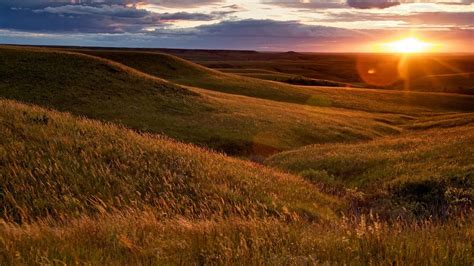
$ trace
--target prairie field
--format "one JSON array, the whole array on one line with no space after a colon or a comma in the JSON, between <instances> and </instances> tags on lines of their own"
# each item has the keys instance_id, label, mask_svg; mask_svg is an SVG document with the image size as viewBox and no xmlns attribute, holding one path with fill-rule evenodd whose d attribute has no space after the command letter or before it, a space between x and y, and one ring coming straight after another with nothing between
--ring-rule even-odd
<instances>
[{"instance_id":1,"label":"prairie field","mask_svg":"<svg viewBox=\"0 0 474 266\"><path fill-rule=\"evenodd\" d=\"M362 60L368 66L400 60L394 55L267 53L236 51L0 46L0 265L230 265L474 265L474 97L472 93L472 55L419 55L406 62L408 77L385 86L369 84L384 77L364 80L353 66ZM462 69L462 75L451 70Z\"/></svg>"}]
</instances>

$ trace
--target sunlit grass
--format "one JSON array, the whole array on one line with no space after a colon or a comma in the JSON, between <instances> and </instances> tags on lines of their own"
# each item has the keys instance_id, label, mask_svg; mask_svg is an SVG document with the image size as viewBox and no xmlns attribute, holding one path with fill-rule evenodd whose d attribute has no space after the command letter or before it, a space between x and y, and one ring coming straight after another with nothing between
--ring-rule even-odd
<instances>
[{"instance_id":1,"label":"sunlit grass","mask_svg":"<svg viewBox=\"0 0 474 266\"><path fill-rule=\"evenodd\" d=\"M334 216L333 208L339 205L338 200L318 192L317 188L297 177L283 174L255 164L238 160L156 136L138 134L123 128L87 120L81 120L71 116L1 100L0 105L0 172L2 191L0 198L3 219L21 223L26 223L42 218L63 219L89 214L96 214L131 208L153 208L157 214L167 217L184 216L189 218L238 216L243 217L265 217L272 216L305 217L309 219L328 219Z\"/></svg>"},{"instance_id":2,"label":"sunlit grass","mask_svg":"<svg viewBox=\"0 0 474 266\"><path fill-rule=\"evenodd\" d=\"M387 120L400 120L396 115L392 116L331 108L332 102L324 96L308 96L308 102L322 107L300 105L283 102L225 94L194 88L186 88L149 75L112 61L86 55L40 49L17 49L9 48L1 50L0 57L4 63L0 65L0 74L5 77L0 82L0 96L7 98L36 104L92 118L121 124L136 130L152 133L161 133L178 140L211 148L234 155L258 159L280 151L315 143L365 140L388 134L395 134L400 130L391 123L380 122ZM192 71L180 65L178 59L176 67L183 67L183 78L190 78L194 75L185 73ZM157 61L157 66L166 67L166 62Z\"/></svg>"},{"instance_id":3,"label":"sunlit grass","mask_svg":"<svg viewBox=\"0 0 474 266\"><path fill-rule=\"evenodd\" d=\"M472 211L474 196L472 153L474 145L473 97L424 93L383 92L361 89L299 87L222 74L173 57L148 53L113 53L123 64L93 56L53 51L48 49L0 48L0 96L37 105L28 105L16 101L0 99L0 265L21 264L109 264L116 265L155 264L227 264L250 265L260 264L423 265L470 265L474 263ZM266 163L273 168L226 156L207 148L224 149L261 162L265 156L284 150L291 150L272 156ZM181 143L176 140L193 143L206 148ZM165 77L181 85L161 79Z\"/></svg>"},{"instance_id":4,"label":"sunlit grass","mask_svg":"<svg viewBox=\"0 0 474 266\"><path fill-rule=\"evenodd\" d=\"M233 94L243 95L252 97L277 101L319 106L321 101L325 103L324 106L353 109L372 112L417 114L421 112L432 111L474 110L472 103L474 98L466 98L459 95L443 95L399 92L393 91L389 92L357 89L322 88L303 86L294 86L277 82L273 82L215 71L176 57L160 53L132 51L127 52L100 50L79 50L78 52L90 54L116 61L146 73L172 81L178 84ZM356 72L356 66L341 64L339 72L344 72L353 67ZM380 58L370 58L377 63ZM415 63L413 70L419 71ZM430 63L425 60L420 61L425 64ZM333 62L337 66L342 62ZM312 65L307 67L311 69Z\"/></svg>"},{"instance_id":5,"label":"sunlit grass","mask_svg":"<svg viewBox=\"0 0 474 266\"><path fill-rule=\"evenodd\" d=\"M55 263L116 264L231 264L239 265L274 264L317 265L321 264L374 265L402 264L419 265L471 265L474 261L472 256L474 249L472 242L472 216L460 218L448 224L439 224L429 221L417 224L408 224L401 222L392 224L364 219L353 221L344 218L339 222L327 224L300 222L287 222L276 219L251 220L238 218L207 220L182 218L163 220L148 212L132 211L127 213L100 217L96 219L86 217L69 221L67 225L38 223L27 226L15 226L7 223L0 226L0 263L13 264L51 264Z\"/></svg>"},{"instance_id":6,"label":"sunlit grass","mask_svg":"<svg viewBox=\"0 0 474 266\"><path fill-rule=\"evenodd\" d=\"M390 138L383 138L365 143L351 144L325 144L310 146L295 150L278 154L268 159L265 164L299 174L316 183L321 183L330 188L336 186L353 189L360 191L369 196L370 200L361 204L366 204L385 213L389 216L412 216L419 217L440 216L444 218L460 208L472 209L474 200L474 165L471 158L474 153L474 120L472 115L454 115L445 117L436 117L414 124L411 128L424 131L413 132Z\"/></svg>"}]
</instances>

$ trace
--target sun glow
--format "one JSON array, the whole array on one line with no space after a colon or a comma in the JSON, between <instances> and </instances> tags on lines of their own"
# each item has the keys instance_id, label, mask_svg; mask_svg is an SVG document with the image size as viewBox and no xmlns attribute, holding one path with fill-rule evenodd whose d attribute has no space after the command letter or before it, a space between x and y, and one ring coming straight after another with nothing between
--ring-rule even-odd
<instances>
[{"instance_id":1,"label":"sun glow","mask_svg":"<svg viewBox=\"0 0 474 266\"><path fill-rule=\"evenodd\" d=\"M418 53L427 52L431 51L434 46L434 44L423 41L415 37L409 37L403 39L391 42L381 44L381 49L386 52L403 53Z\"/></svg>"}]
</instances>

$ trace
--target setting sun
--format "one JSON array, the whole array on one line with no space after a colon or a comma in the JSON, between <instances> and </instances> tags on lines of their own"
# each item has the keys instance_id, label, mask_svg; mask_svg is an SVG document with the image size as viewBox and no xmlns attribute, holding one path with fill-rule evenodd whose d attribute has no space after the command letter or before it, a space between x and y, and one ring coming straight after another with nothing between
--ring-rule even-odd
<instances>
[{"instance_id":1,"label":"setting sun","mask_svg":"<svg viewBox=\"0 0 474 266\"><path fill-rule=\"evenodd\" d=\"M403 53L415 53L426 52L430 50L434 45L431 43L425 42L415 37L408 37L408 38L386 43L384 43L381 45L384 51L390 52Z\"/></svg>"}]
</instances>

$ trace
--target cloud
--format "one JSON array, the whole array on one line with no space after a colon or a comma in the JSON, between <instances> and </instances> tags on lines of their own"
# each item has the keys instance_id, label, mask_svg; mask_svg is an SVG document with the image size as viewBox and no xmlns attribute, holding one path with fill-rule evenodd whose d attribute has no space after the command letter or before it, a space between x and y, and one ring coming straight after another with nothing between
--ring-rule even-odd
<instances>
[{"instance_id":1,"label":"cloud","mask_svg":"<svg viewBox=\"0 0 474 266\"><path fill-rule=\"evenodd\" d=\"M41 9L18 8L0 7L0 28L28 31L69 32L95 32L99 33L106 32L112 33L123 32L134 32L139 31L148 26L158 26L162 24L159 17L155 14L142 10L116 5L87 6L79 5L65 5L67 6L48 7Z\"/></svg>"},{"instance_id":2,"label":"cloud","mask_svg":"<svg viewBox=\"0 0 474 266\"><path fill-rule=\"evenodd\" d=\"M180 20L203 21L209 21L221 17L234 12L211 12L210 14L182 12L170 13L169 12L163 13L152 13L142 9L138 9L115 5L110 6L104 5L98 7L78 5L65 5L67 6L52 7L48 7L44 9L33 11L39 13L44 12L56 14L71 15L89 15L110 16L124 18L135 18L150 17L153 22L158 22L161 20Z\"/></svg>"},{"instance_id":3,"label":"cloud","mask_svg":"<svg viewBox=\"0 0 474 266\"><path fill-rule=\"evenodd\" d=\"M347 0L347 5L351 7L363 9L378 8L386 8L401 4L396 0Z\"/></svg>"},{"instance_id":4,"label":"cloud","mask_svg":"<svg viewBox=\"0 0 474 266\"><path fill-rule=\"evenodd\" d=\"M147 1L141 1L151 4L159 5L169 7L192 7L206 5L219 3L223 3L225 1L221 0L149 0Z\"/></svg>"},{"instance_id":5,"label":"cloud","mask_svg":"<svg viewBox=\"0 0 474 266\"><path fill-rule=\"evenodd\" d=\"M0 0L0 30L9 30L9 39L0 32L1 42L30 39L43 44L49 40L53 40L57 43L84 45L159 47L173 47L219 49L298 50L332 51L344 43L355 44L384 36L385 32L366 30L370 28L379 28L389 25L394 29L400 26L419 26L427 28L451 27L448 31L473 29L474 25L473 12L464 12L465 6L447 6L446 2L456 5L472 3L472 0L449 0L431 1L415 0L419 3L444 3L443 5L429 4L420 4L398 8L386 8L397 4L396 0L267 0L248 7L242 0L237 4L219 0L147 0ZM334 27L311 25L307 24L320 22L326 25L357 25L358 31ZM400 5L416 1L414 0L398 0ZM11 32L26 33L18 37ZM243 19L257 16L263 19ZM182 28L188 25L202 25L188 28ZM264 5L276 3L279 7ZM371 8L386 9L380 10L366 10ZM210 5L199 9L194 7ZM390 21L400 21L399 25Z\"/></svg>"},{"instance_id":6,"label":"cloud","mask_svg":"<svg viewBox=\"0 0 474 266\"><path fill-rule=\"evenodd\" d=\"M467 4L472 4L474 0L263 0L262 2L266 4L270 4L282 6L287 7L291 7L313 9L341 8L350 7L360 9L367 9L376 8L380 9L387 8L398 5L402 4L417 3L437 3L446 4L446 3L455 5L456 4L466 5Z\"/></svg>"},{"instance_id":7,"label":"cloud","mask_svg":"<svg viewBox=\"0 0 474 266\"><path fill-rule=\"evenodd\" d=\"M313 50L319 47L318 50L325 50L329 51L348 40L360 40L367 37L359 32L333 27L305 25L295 21L255 20L239 20L237 21L224 21L219 23L192 28L179 30L159 29L149 34L168 40L173 40L178 47L187 47L192 44L195 48L218 49L233 49L282 50Z\"/></svg>"},{"instance_id":8,"label":"cloud","mask_svg":"<svg viewBox=\"0 0 474 266\"><path fill-rule=\"evenodd\" d=\"M33 12L40 13L47 13L69 15L96 15L111 16L122 17L135 18L144 17L150 13L144 10L140 10L119 5L102 5L98 6L76 5L65 5L63 6L51 7L47 7L43 9L33 10Z\"/></svg>"},{"instance_id":9,"label":"cloud","mask_svg":"<svg viewBox=\"0 0 474 266\"><path fill-rule=\"evenodd\" d=\"M335 8L340 8L345 7L345 0L310 0L306 1L298 0L262 0L262 3L267 4L271 4L280 6L284 7L307 8L312 9Z\"/></svg>"},{"instance_id":10,"label":"cloud","mask_svg":"<svg viewBox=\"0 0 474 266\"><path fill-rule=\"evenodd\" d=\"M376 13L378 14L367 12L328 12L324 14L328 17L317 21L331 22L372 21L400 21L410 25L416 25L417 27L430 26L435 26L444 27L448 26L455 27L474 27L474 12L417 12L405 14L405 15L389 13Z\"/></svg>"},{"instance_id":11,"label":"cloud","mask_svg":"<svg viewBox=\"0 0 474 266\"><path fill-rule=\"evenodd\" d=\"M264 20L245 20L241 21L225 22L182 30L159 29L154 32L103 34L93 34L87 33L69 34L31 33L0 30L0 36L2 36L2 43L23 44L58 45L71 45L113 47L185 48L194 49L236 49L240 50L295 51L344 52L354 52L361 51L358 45L367 42L376 41L383 37L397 37L404 31L390 30L374 30L352 31L330 27L312 26L302 25L296 22L284 22ZM458 51L472 51L471 44L463 40L474 37L474 30L467 30L453 29L444 31L423 31L423 36L435 40L446 40L457 42ZM250 34L243 29L253 26L255 29ZM283 26L284 32L280 33L271 29L281 29Z\"/></svg>"},{"instance_id":12,"label":"cloud","mask_svg":"<svg viewBox=\"0 0 474 266\"><path fill-rule=\"evenodd\" d=\"M182 12L178 12L176 13L164 13L159 15L160 19L163 20L179 20L198 21L209 21L215 19L216 17L210 14L194 13Z\"/></svg>"},{"instance_id":13,"label":"cloud","mask_svg":"<svg viewBox=\"0 0 474 266\"><path fill-rule=\"evenodd\" d=\"M400 18L405 21L413 24L436 25L447 25L461 27L474 27L474 12L424 12L420 13L411 14Z\"/></svg>"},{"instance_id":14,"label":"cloud","mask_svg":"<svg viewBox=\"0 0 474 266\"><path fill-rule=\"evenodd\" d=\"M222 36L262 38L286 38L290 39L297 38L309 38L336 37L353 36L353 32L349 30L339 28L322 26L315 26L302 24L296 21L289 21L261 20L257 20L247 19L249 20L229 21L224 21L216 24L199 26L195 29L200 35L211 36Z\"/></svg>"},{"instance_id":15,"label":"cloud","mask_svg":"<svg viewBox=\"0 0 474 266\"><path fill-rule=\"evenodd\" d=\"M377 8L385 8L401 4L396 0L310 0L306 1L296 0L264 0L264 3L270 4L274 4L282 6L303 8L316 9L339 8L345 8L349 7L362 9Z\"/></svg>"},{"instance_id":16,"label":"cloud","mask_svg":"<svg viewBox=\"0 0 474 266\"><path fill-rule=\"evenodd\" d=\"M141 3L145 3L157 5L161 6L176 7L188 7L205 5L224 2L221 0L20 0L22 1L14 0L0 0L0 5L14 7L33 8L49 6L56 6L76 4L79 5L127 5L131 5Z\"/></svg>"},{"instance_id":17,"label":"cloud","mask_svg":"<svg viewBox=\"0 0 474 266\"><path fill-rule=\"evenodd\" d=\"M225 17L225 16L236 11L216 11L208 14L200 13L179 12L175 13L156 13L145 10L132 5L124 5L125 2L130 2L132 1L112 0L64 1L60 0L56 1L21 1L20 5L9 6L16 1L6 0L0 0L0 29L7 29L37 32L48 32L109 33L140 32L148 28L153 28L166 26L172 21L182 20L197 21L209 21ZM211 1L177 1L173 4L184 4L188 5ZM70 4L72 1L81 4ZM152 1L155 2L167 2L165 1Z\"/></svg>"}]
</instances>

